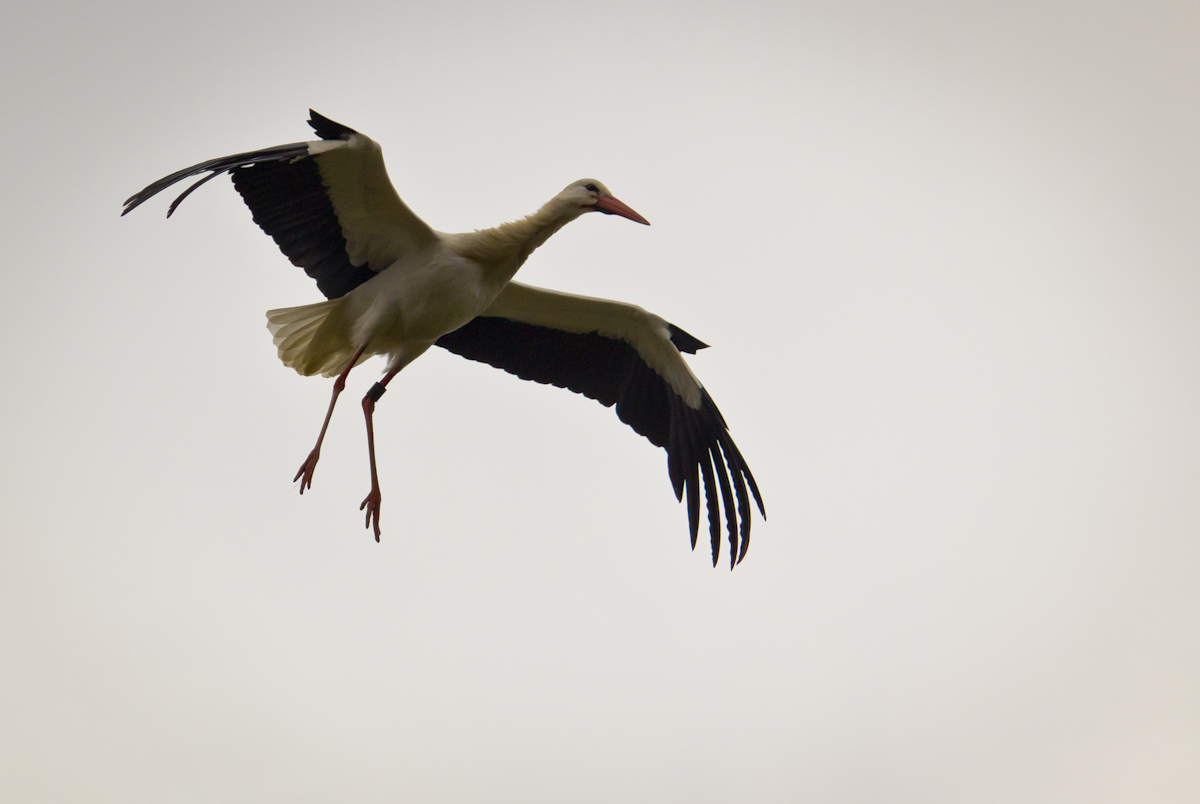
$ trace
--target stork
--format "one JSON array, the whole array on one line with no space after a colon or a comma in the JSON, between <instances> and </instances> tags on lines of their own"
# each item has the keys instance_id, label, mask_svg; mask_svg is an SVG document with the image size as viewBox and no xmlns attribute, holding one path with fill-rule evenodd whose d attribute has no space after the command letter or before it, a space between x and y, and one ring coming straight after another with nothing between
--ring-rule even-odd
<instances>
[{"instance_id":1,"label":"stork","mask_svg":"<svg viewBox=\"0 0 1200 804\"><path fill-rule=\"evenodd\" d=\"M535 382L566 388L615 408L619 419L667 453L668 474L678 502L686 496L692 549L697 543L702 478L714 567L719 557L723 505L732 568L745 557L750 537L750 494L765 519L761 494L718 409L681 355L708 347L701 341L639 306L538 288L511 281L530 254L563 226L588 212L600 212L650 224L594 178L574 181L532 215L489 229L451 235L433 230L402 201L387 176L380 146L368 137L311 110L309 123L319 138L205 161L162 178L126 200L122 216L177 182L202 175L168 206L167 217L199 186L227 172L261 229L273 238L286 257L315 280L326 302L267 311L267 323L282 362L302 375L336 377L318 440L294 477L301 494L310 487L332 413L352 368L370 355L387 356L386 371L363 398L372 489L359 507L379 541L381 497L376 462L373 416L374 407L398 372L434 345Z\"/></svg>"}]
</instances>

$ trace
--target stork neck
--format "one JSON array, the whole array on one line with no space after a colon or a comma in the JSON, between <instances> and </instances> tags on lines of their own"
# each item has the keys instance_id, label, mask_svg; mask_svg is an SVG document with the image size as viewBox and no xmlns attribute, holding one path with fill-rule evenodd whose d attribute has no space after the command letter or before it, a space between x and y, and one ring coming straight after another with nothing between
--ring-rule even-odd
<instances>
[{"instance_id":1,"label":"stork neck","mask_svg":"<svg viewBox=\"0 0 1200 804\"><path fill-rule=\"evenodd\" d=\"M519 220L502 224L494 228L477 231L471 236L468 248L469 256L481 263L486 270L494 270L507 273L502 279L506 282L526 260L534 250L543 244L554 234L581 214L580 209L555 197L534 213Z\"/></svg>"},{"instance_id":2,"label":"stork neck","mask_svg":"<svg viewBox=\"0 0 1200 804\"><path fill-rule=\"evenodd\" d=\"M567 224L579 216L580 210L563 205L555 199L545 205L535 213L519 221L503 225L513 228L515 239L524 241L519 251L521 263L536 249Z\"/></svg>"}]
</instances>

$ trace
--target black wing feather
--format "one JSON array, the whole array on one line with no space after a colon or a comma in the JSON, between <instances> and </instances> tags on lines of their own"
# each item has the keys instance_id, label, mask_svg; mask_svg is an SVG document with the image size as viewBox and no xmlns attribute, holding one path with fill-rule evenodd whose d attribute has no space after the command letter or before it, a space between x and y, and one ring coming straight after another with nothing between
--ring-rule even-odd
<instances>
[{"instance_id":1,"label":"black wing feather","mask_svg":"<svg viewBox=\"0 0 1200 804\"><path fill-rule=\"evenodd\" d=\"M718 563L720 544L720 514L719 505L711 460L711 453L707 448L700 453L699 466L702 474L708 515L711 548L714 569Z\"/></svg>"},{"instance_id":2,"label":"black wing feather","mask_svg":"<svg viewBox=\"0 0 1200 804\"><path fill-rule=\"evenodd\" d=\"M232 172L233 184L251 211L255 222L271 237L293 264L304 269L327 298L338 298L377 274L366 265L356 266L350 262L346 241L322 180L317 163L310 158L286 162L269 162L235 168Z\"/></svg>"},{"instance_id":3,"label":"black wing feather","mask_svg":"<svg viewBox=\"0 0 1200 804\"><path fill-rule=\"evenodd\" d=\"M687 406L681 398L676 395L673 399L673 407L672 426L679 425L681 449L679 458L683 468L682 486L686 492L691 546L694 551L697 542L699 525L700 495L699 482L700 458L702 451L692 427L692 421L694 417L687 415ZM682 498L677 486L676 493L677 499Z\"/></svg>"},{"instance_id":4,"label":"black wing feather","mask_svg":"<svg viewBox=\"0 0 1200 804\"><path fill-rule=\"evenodd\" d=\"M734 506L733 495L725 463L718 446L713 445L710 449L719 484L723 506L725 511L730 549L730 565L731 569L735 566L738 549L738 536L737 517Z\"/></svg>"},{"instance_id":5,"label":"black wing feather","mask_svg":"<svg viewBox=\"0 0 1200 804\"><path fill-rule=\"evenodd\" d=\"M178 196L168 209L168 218L184 199L206 182L223 173L230 173L235 187L250 209L255 221L275 242L292 263L304 269L327 298L338 298L376 275L367 265L357 266L350 263L346 241L322 181L318 165L309 156L309 144L300 142L209 160L169 175L151 184L125 202L124 215L165 189L185 179L208 173ZM321 139L346 139L358 132L310 110L309 124Z\"/></svg>"},{"instance_id":6,"label":"black wing feather","mask_svg":"<svg viewBox=\"0 0 1200 804\"><path fill-rule=\"evenodd\" d=\"M151 184L125 201L122 216L127 214L150 198L167 188L187 178L207 172L217 174L231 171L237 167L261 163L302 158L308 156L308 144L301 142L277 146L257 151L241 153L205 161L171 174ZM182 200L202 182L198 182L183 193L177 201Z\"/></svg>"},{"instance_id":7,"label":"black wing feather","mask_svg":"<svg viewBox=\"0 0 1200 804\"><path fill-rule=\"evenodd\" d=\"M731 566L743 559L749 539L750 519L747 483L764 518L764 509L754 479L728 433L724 419L705 389L701 389L701 408L691 409L661 376L655 373L628 342L594 333L574 333L494 316L483 316L440 338L436 344L460 356L500 368L521 378L572 390L615 409L621 421L668 453L668 471L676 498L682 500L686 492L690 534L693 549L698 535L701 480L708 512L714 567L719 557L722 501L729 538ZM677 327L669 326L672 342L682 351L692 351L707 346Z\"/></svg>"},{"instance_id":8,"label":"black wing feather","mask_svg":"<svg viewBox=\"0 0 1200 804\"><path fill-rule=\"evenodd\" d=\"M320 138L328 140L337 139L346 139L359 132L349 127L334 121L310 109L309 125Z\"/></svg>"},{"instance_id":9,"label":"black wing feather","mask_svg":"<svg viewBox=\"0 0 1200 804\"><path fill-rule=\"evenodd\" d=\"M709 345L704 343L698 339L673 324L667 323L671 341L681 353L693 354L702 349L709 348Z\"/></svg>"}]
</instances>

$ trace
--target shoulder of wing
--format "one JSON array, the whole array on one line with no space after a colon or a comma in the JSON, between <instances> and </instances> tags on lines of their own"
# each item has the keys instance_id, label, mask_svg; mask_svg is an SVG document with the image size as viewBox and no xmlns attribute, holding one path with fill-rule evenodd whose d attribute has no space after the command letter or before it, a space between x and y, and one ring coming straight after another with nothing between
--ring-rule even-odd
<instances>
[{"instance_id":1,"label":"shoulder of wing","mask_svg":"<svg viewBox=\"0 0 1200 804\"><path fill-rule=\"evenodd\" d=\"M634 304L547 290L511 281L482 315L499 317L580 334L591 333L626 342L636 350L641 359L693 408L699 408L701 384L691 371L672 339L671 326L665 319Z\"/></svg>"}]
</instances>

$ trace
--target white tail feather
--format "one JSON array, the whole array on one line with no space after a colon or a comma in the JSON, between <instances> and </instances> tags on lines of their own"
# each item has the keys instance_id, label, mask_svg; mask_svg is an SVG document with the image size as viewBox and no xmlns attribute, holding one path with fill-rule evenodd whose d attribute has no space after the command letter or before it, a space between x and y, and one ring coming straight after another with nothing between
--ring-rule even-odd
<instances>
[{"instance_id":1,"label":"white tail feather","mask_svg":"<svg viewBox=\"0 0 1200 804\"><path fill-rule=\"evenodd\" d=\"M345 334L345 328L336 313L340 309L342 298L307 305L267 311L268 326L282 362L306 377L316 374L331 376L340 372L354 355L354 350Z\"/></svg>"}]
</instances>

